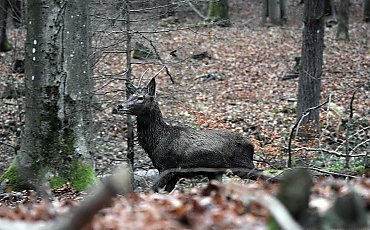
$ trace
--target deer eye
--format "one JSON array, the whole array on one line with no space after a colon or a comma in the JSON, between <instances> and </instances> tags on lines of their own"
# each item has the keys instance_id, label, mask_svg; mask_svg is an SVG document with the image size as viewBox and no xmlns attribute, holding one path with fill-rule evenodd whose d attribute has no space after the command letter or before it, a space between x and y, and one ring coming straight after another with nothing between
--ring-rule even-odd
<instances>
[{"instance_id":1,"label":"deer eye","mask_svg":"<svg viewBox=\"0 0 370 230\"><path fill-rule=\"evenodd\" d=\"M144 101L144 97L142 96L138 96L137 99L137 101L143 102Z\"/></svg>"}]
</instances>

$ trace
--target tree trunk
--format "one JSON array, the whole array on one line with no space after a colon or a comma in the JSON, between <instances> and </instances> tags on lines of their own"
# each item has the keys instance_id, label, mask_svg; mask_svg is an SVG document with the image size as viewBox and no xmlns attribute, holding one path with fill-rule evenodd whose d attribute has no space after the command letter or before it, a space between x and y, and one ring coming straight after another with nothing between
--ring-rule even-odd
<instances>
[{"instance_id":1,"label":"tree trunk","mask_svg":"<svg viewBox=\"0 0 370 230\"><path fill-rule=\"evenodd\" d=\"M12 46L8 40L7 33L7 18L8 14L9 2L6 0L1 0L0 3L0 52L7 52L11 50L12 50Z\"/></svg>"},{"instance_id":2,"label":"tree trunk","mask_svg":"<svg viewBox=\"0 0 370 230\"><path fill-rule=\"evenodd\" d=\"M280 4L281 18L281 24L286 24L288 19L288 11L287 13L288 5L288 0L280 0Z\"/></svg>"},{"instance_id":3,"label":"tree trunk","mask_svg":"<svg viewBox=\"0 0 370 230\"><path fill-rule=\"evenodd\" d=\"M339 8L338 26L337 31L336 38L340 40L350 41L349 40L349 34L348 29L349 31L349 10L350 4L349 0L341 0Z\"/></svg>"},{"instance_id":4,"label":"tree trunk","mask_svg":"<svg viewBox=\"0 0 370 230\"><path fill-rule=\"evenodd\" d=\"M364 11L363 16L363 21L366 22L370 22L370 0L364 0L364 6L363 8L364 10L363 13Z\"/></svg>"},{"instance_id":5,"label":"tree trunk","mask_svg":"<svg viewBox=\"0 0 370 230\"><path fill-rule=\"evenodd\" d=\"M263 0L262 9L262 24L265 24L267 20L265 19L268 17L270 21L273 25L282 25L286 23L287 21L287 12L288 0Z\"/></svg>"},{"instance_id":6,"label":"tree trunk","mask_svg":"<svg viewBox=\"0 0 370 230\"><path fill-rule=\"evenodd\" d=\"M209 4L208 13L207 18L213 22L216 22L218 25L223 26L230 26L231 24L229 16L229 10L228 1L226 0L211 0Z\"/></svg>"},{"instance_id":7,"label":"tree trunk","mask_svg":"<svg viewBox=\"0 0 370 230\"><path fill-rule=\"evenodd\" d=\"M301 59L301 68L298 89L298 95L297 112L298 118L308 109L319 105L320 101L321 82L323 58L324 38L324 1L320 0L304 1L304 26ZM310 120L314 121L319 126L319 110L316 109L303 119L301 124L306 124Z\"/></svg>"},{"instance_id":8,"label":"tree trunk","mask_svg":"<svg viewBox=\"0 0 370 230\"><path fill-rule=\"evenodd\" d=\"M273 25L280 25L281 23L281 15L280 4L280 0L269 0L268 3L268 8L269 16L270 20Z\"/></svg>"},{"instance_id":9,"label":"tree trunk","mask_svg":"<svg viewBox=\"0 0 370 230\"><path fill-rule=\"evenodd\" d=\"M129 0L125 0L126 8L126 38L127 36L126 47L127 52L126 55L126 70L127 68L126 77L127 81L131 81L132 76L131 55L132 46L131 42L132 42L131 36L130 11L130 4ZM126 119L127 129L127 156L130 166L131 169L134 170L134 139L133 122L132 117L131 115L127 115L127 121ZM130 94L128 90L126 90L127 99L128 97L129 99Z\"/></svg>"},{"instance_id":10,"label":"tree trunk","mask_svg":"<svg viewBox=\"0 0 370 230\"><path fill-rule=\"evenodd\" d=\"M268 0L262 0L262 19L261 24L263 25L267 22L267 18L269 14L268 7Z\"/></svg>"},{"instance_id":11,"label":"tree trunk","mask_svg":"<svg viewBox=\"0 0 370 230\"><path fill-rule=\"evenodd\" d=\"M89 20L89 2L76 0L66 1L60 0L52 1L34 0L27 2L28 13L27 18L27 30L25 68L26 102L25 115L25 127L22 137L20 150L15 160L0 180L7 178L10 186L16 189L31 187L36 189L47 180L51 183L52 187L57 187L69 181L75 189L84 190L96 180L94 175L93 160L89 153L91 140L90 136L92 127L91 100L92 83L90 69L89 53L90 41L89 31L90 27Z\"/></svg>"}]
</instances>

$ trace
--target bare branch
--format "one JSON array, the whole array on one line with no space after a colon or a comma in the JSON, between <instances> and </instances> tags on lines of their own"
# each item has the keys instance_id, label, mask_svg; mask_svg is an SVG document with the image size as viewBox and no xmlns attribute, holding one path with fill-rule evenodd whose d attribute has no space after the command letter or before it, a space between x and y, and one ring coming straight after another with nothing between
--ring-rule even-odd
<instances>
[{"instance_id":1,"label":"bare branch","mask_svg":"<svg viewBox=\"0 0 370 230\"><path fill-rule=\"evenodd\" d=\"M311 148L305 147L302 147L293 149L291 150L295 151L299 151L303 150L310 151L325 152L334 155L338 157L346 157L346 154L342 154L342 153L336 151L330 150L319 148ZM352 155L350 153L350 157L362 157L366 155L364 154L362 154ZM365 143L370 140L367 140L359 144L360 145L366 144Z\"/></svg>"},{"instance_id":2,"label":"bare branch","mask_svg":"<svg viewBox=\"0 0 370 230\"><path fill-rule=\"evenodd\" d=\"M288 144L288 166L289 168L292 167L292 162L291 155L292 157L291 149L291 145L294 134L295 129L297 128L304 118L305 116L309 115L312 111L317 109L323 106L328 103L330 102L329 97L326 101L317 106L310 108L309 108L302 113L300 117L296 122L291 131Z\"/></svg>"}]
</instances>

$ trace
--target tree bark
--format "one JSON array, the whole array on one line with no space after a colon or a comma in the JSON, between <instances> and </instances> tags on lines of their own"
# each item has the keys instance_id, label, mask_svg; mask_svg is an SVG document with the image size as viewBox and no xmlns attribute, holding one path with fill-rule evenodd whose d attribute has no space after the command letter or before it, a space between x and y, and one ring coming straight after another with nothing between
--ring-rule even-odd
<instances>
[{"instance_id":1,"label":"tree bark","mask_svg":"<svg viewBox=\"0 0 370 230\"><path fill-rule=\"evenodd\" d=\"M280 0L280 4L281 18L281 24L286 24L288 19L288 0Z\"/></svg>"},{"instance_id":2,"label":"tree bark","mask_svg":"<svg viewBox=\"0 0 370 230\"><path fill-rule=\"evenodd\" d=\"M269 16L270 20L273 25L280 25L281 23L281 15L280 4L280 0L268 0L268 8Z\"/></svg>"},{"instance_id":3,"label":"tree bark","mask_svg":"<svg viewBox=\"0 0 370 230\"><path fill-rule=\"evenodd\" d=\"M363 21L366 22L370 22L370 0L364 0L364 4L363 9L364 9L363 14Z\"/></svg>"},{"instance_id":4,"label":"tree bark","mask_svg":"<svg viewBox=\"0 0 370 230\"><path fill-rule=\"evenodd\" d=\"M212 22L216 22L218 25L223 26L230 26L231 24L229 16L229 11L228 0L211 0L209 4L208 12L208 16L207 14L208 19L212 21Z\"/></svg>"},{"instance_id":5,"label":"tree bark","mask_svg":"<svg viewBox=\"0 0 370 230\"><path fill-rule=\"evenodd\" d=\"M16 189L32 187L36 189L47 180L54 186L59 186L69 181L73 187L79 190L84 190L95 181L93 159L89 153L91 141L92 118L91 113L91 92L93 87L90 70L89 51L90 44L89 27L89 1L72 0L67 2L60 0L50 1L34 0L27 2L28 13L27 18L27 30L25 68L26 102L25 115L25 126L21 141L21 148L15 160L1 179L9 179L9 185Z\"/></svg>"},{"instance_id":6,"label":"tree bark","mask_svg":"<svg viewBox=\"0 0 370 230\"><path fill-rule=\"evenodd\" d=\"M349 41L349 10L350 4L349 0L341 0L339 8L338 26L337 31L336 37L338 40L342 40Z\"/></svg>"},{"instance_id":7,"label":"tree bark","mask_svg":"<svg viewBox=\"0 0 370 230\"><path fill-rule=\"evenodd\" d=\"M304 26L301 59L301 68L298 89L298 95L297 112L298 118L309 108L319 105L320 101L321 82L323 58L324 38L324 1L318 0L304 1ZM316 109L303 119L301 124L306 124L309 120L314 121L319 126L319 110Z\"/></svg>"},{"instance_id":8,"label":"tree bark","mask_svg":"<svg viewBox=\"0 0 370 230\"><path fill-rule=\"evenodd\" d=\"M10 42L8 41L7 32L7 18L8 14L9 2L6 0L1 0L0 3L0 52L7 52L11 50L12 50L12 46Z\"/></svg>"},{"instance_id":9,"label":"tree bark","mask_svg":"<svg viewBox=\"0 0 370 230\"><path fill-rule=\"evenodd\" d=\"M131 81L132 76L131 55L132 45L130 21L130 4L129 0L125 0L126 8L126 38L127 36L126 47L127 52L126 55L126 70L127 68L126 77L127 81ZM127 156L131 169L134 170L134 139L133 122L132 117L131 115L127 115L126 123L127 125ZM130 96L130 94L128 90L126 90L126 94L128 99Z\"/></svg>"},{"instance_id":10,"label":"tree bark","mask_svg":"<svg viewBox=\"0 0 370 230\"><path fill-rule=\"evenodd\" d=\"M266 18L268 17L270 21L273 25L282 25L286 23L288 18L287 14L288 0L263 0L262 3L262 25L266 23Z\"/></svg>"},{"instance_id":11,"label":"tree bark","mask_svg":"<svg viewBox=\"0 0 370 230\"><path fill-rule=\"evenodd\" d=\"M269 14L268 7L268 0L262 0L262 16L261 14L262 18L261 23L263 25L267 22L267 18Z\"/></svg>"}]
</instances>

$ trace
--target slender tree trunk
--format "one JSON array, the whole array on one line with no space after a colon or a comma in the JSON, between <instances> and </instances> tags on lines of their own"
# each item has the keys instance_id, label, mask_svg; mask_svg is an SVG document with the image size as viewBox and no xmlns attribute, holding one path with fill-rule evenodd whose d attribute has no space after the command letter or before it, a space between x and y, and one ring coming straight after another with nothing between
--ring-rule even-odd
<instances>
[{"instance_id":1,"label":"slender tree trunk","mask_svg":"<svg viewBox=\"0 0 370 230\"><path fill-rule=\"evenodd\" d=\"M12 46L8 40L7 33L7 19L9 6L9 2L6 0L1 0L0 3L0 52L6 52L12 50Z\"/></svg>"},{"instance_id":2,"label":"slender tree trunk","mask_svg":"<svg viewBox=\"0 0 370 230\"><path fill-rule=\"evenodd\" d=\"M228 0L211 0L209 4L208 13L207 18L213 22L217 22L218 25L223 26L230 26L231 24L229 16L229 9Z\"/></svg>"},{"instance_id":3,"label":"slender tree trunk","mask_svg":"<svg viewBox=\"0 0 370 230\"><path fill-rule=\"evenodd\" d=\"M280 0L280 4L281 18L281 24L286 24L288 20L288 0Z\"/></svg>"},{"instance_id":4,"label":"slender tree trunk","mask_svg":"<svg viewBox=\"0 0 370 230\"><path fill-rule=\"evenodd\" d=\"M261 23L263 25L267 22L267 18L269 14L268 7L268 0L262 0L262 16L261 14L262 18Z\"/></svg>"},{"instance_id":5,"label":"slender tree trunk","mask_svg":"<svg viewBox=\"0 0 370 230\"><path fill-rule=\"evenodd\" d=\"M20 189L31 186L36 189L47 180L54 186L59 186L69 181L73 187L79 190L84 190L95 181L93 159L89 153L91 141L91 130L93 126L91 114L91 96L92 86L89 57L90 38L89 33L89 1L71 0L67 2L62 0L49 1L39 0L28 1L26 50L25 67L26 100L25 117L25 128L22 135L20 151L15 160L1 179L7 178L13 188Z\"/></svg>"},{"instance_id":6,"label":"slender tree trunk","mask_svg":"<svg viewBox=\"0 0 370 230\"><path fill-rule=\"evenodd\" d=\"M268 8L269 16L270 20L273 25L280 25L281 23L281 15L280 4L280 0L268 0Z\"/></svg>"},{"instance_id":7,"label":"slender tree trunk","mask_svg":"<svg viewBox=\"0 0 370 230\"><path fill-rule=\"evenodd\" d=\"M288 18L287 14L288 0L263 0L262 17L262 23L263 25L266 21L267 16L273 25L282 25L286 23Z\"/></svg>"},{"instance_id":8,"label":"slender tree trunk","mask_svg":"<svg viewBox=\"0 0 370 230\"><path fill-rule=\"evenodd\" d=\"M298 118L309 108L319 105L320 101L321 82L323 58L324 38L324 1L319 0L304 1L304 25L302 49L301 60L301 67L298 90L298 95L297 112ZM304 124L311 120L319 126L319 111L317 108L302 120L303 124Z\"/></svg>"},{"instance_id":9,"label":"slender tree trunk","mask_svg":"<svg viewBox=\"0 0 370 230\"><path fill-rule=\"evenodd\" d=\"M349 10L350 4L349 0L341 0L339 8L339 10L338 25L336 37L340 40L344 40L349 41Z\"/></svg>"},{"instance_id":10,"label":"slender tree trunk","mask_svg":"<svg viewBox=\"0 0 370 230\"><path fill-rule=\"evenodd\" d=\"M370 22L370 0L364 0L364 4L363 9L364 9L363 14L363 21L366 22Z\"/></svg>"},{"instance_id":11,"label":"slender tree trunk","mask_svg":"<svg viewBox=\"0 0 370 230\"><path fill-rule=\"evenodd\" d=\"M127 53L126 57L127 63L126 65L127 71L126 75L127 81L131 81L131 71L132 73L131 64L131 52L132 48L131 39L130 16L129 9L130 11L130 4L129 0L126 0L125 5L126 3L126 30L127 44L126 42L127 49ZM131 169L134 170L134 138L133 123L131 115L127 115L127 121L126 119L127 127L127 147L128 145L127 152L127 156ZM130 94L128 90L126 91L127 97L128 98L129 98Z\"/></svg>"}]
</instances>

